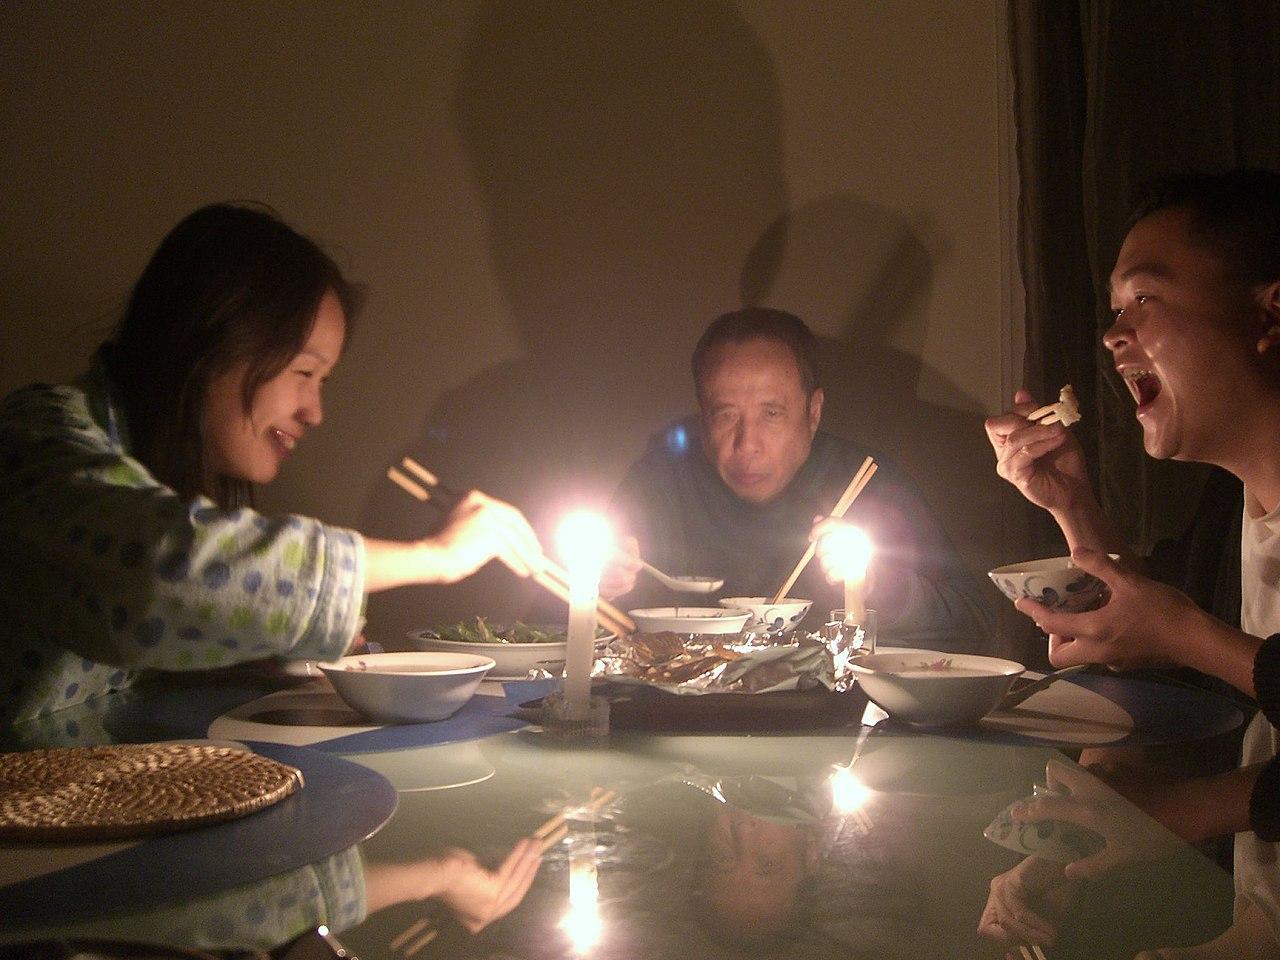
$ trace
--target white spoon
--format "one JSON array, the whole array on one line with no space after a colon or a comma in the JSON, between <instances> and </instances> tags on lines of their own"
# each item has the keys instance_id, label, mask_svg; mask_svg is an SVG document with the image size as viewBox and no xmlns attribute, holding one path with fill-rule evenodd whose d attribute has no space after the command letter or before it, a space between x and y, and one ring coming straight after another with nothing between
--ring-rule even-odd
<instances>
[{"instance_id":1,"label":"white spoon","mask_svg":"<svg viewBox=\"0 0 1280 960\"><path fill-rule=\"evenodd\" d=\"M688 576L671 576L659 570L647 562L640 559L641 567L666 587L674 591L680 592L702 594L714 592L723 586L725 580L704 577Z\"/></svg>"}]
</instances>

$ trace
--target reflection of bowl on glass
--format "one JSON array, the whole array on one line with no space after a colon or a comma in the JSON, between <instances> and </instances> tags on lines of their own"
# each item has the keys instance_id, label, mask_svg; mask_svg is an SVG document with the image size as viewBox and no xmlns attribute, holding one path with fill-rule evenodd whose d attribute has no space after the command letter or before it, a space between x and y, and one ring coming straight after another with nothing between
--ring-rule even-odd
<instances>
[{"instance_id":1,"label":"reflection of bowl on glass","mask_svg":"<svg viewBox=\"0 0 1280 960\"><path fill-rule=\"evenodd\" d=\"M863 691L892 717L917 726L951 726L976 722L994 710L1024 668L1020 663L993 657L916 651L874 654L849 661L849 669L854 672Z\"/></svg>"},{"instance_id":2,"label":"reflection of bowl on glass","mask_svg":"<svg viewBox=\"0 0 1280 960\"><path fill-rule=\"evenodd\" d=\"M482 656L435 652L410 652L355 655L319 665L336 691L350 706L374 720L392 723L437 721L452 715L470 699L485 676L495 666L492 658Z\"/></svg>"},{"instance_id":3,"label":"reflection of bowl on glass","mask_svg":"<svg viewBox=\"0 0 1280 960\"><path fill-rule=\"evenodd\" d=\"M1021 598L1033 599L1056 611L1071 613L1084 612L1101 606L1104 601L1106 590L1105 584L1096 577L1076 567L1070 555L1007 565L991 570L988 575L1000 590L1011 600L1016 601ZM1112 553L1111 558L1117 561L1118 555Z\"/></svg>"},{"instance_id":4,"label":"reflection of bowl on glass","mask_svg":"<svg viewBox=\"0 0 1280 960\"><path fill-rule=\"evenodd\" d=\"M647 608L627 611L635 622L639 633L655 633L670 632L684 634L739 634L753 615L750 610L727 607L669 607Z\"/></svg>"},{"instance_id":5,"label":"reflection of bowl on glass","mask_svg":"<svg viewBox=\"0 0 1280 960\"><path fill-rule=\"evenodd\" d=\"M768 597L733 597L721 599L719 603L723 607L749 611L752 615L747 627L751 630L768 631L772 633L789 633L797 627L807 614L813 601L788 597L775 603Z\"/></svg>"},{"instance_id":6,"label":"reflection of bowl on glass","mask_svg":"<svg viewBox=\"0 0 1280 960\"><path fill-rule=\"evenodd\" d=\"M347 754L346 758L385 776L399 793L434 791L478 783L493 777L496 769L485 757L477 741L469 740L418 748Z\"/></svg>"}]
</instances>

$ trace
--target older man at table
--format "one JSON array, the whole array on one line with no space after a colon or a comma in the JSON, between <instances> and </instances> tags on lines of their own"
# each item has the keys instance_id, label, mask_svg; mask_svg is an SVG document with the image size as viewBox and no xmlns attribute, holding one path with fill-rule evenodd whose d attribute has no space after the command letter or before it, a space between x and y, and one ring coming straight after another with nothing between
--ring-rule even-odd
<instances>
[{"instance_id":1,"label":"older man at table","mask_svg":"<svg viewBox=\"0 0 1280 960\"><path fill-rule=\"evenodd\" d=\"M774 594L804 551L808 540L828 532L835 522L825 517L870 451L820 430L824 392L817 379L817 339L799 317L779 310L748 308L716 318L699 340L692 362L700 415L674 424L657 437L624 479L613 500L616 513L640 557L669 573L705 575L725 579L723 590L697 601ZM980 595L985 586L967 570L911 481L877 454L879 470L848 514L848 521L866 530L875 545L866 605L879 611L881 641L955 651L978 651L990 638L989 612ZM628 608L694 602L688 594L676 596L650 582L637 583L638 563L620 559L605 574L601 591L608 597L623 597ZM812 626L843 605L842 586L829 582L817 563L811 564L788 593L815 601L806 624Z\"/></svg>"}]
</instances>

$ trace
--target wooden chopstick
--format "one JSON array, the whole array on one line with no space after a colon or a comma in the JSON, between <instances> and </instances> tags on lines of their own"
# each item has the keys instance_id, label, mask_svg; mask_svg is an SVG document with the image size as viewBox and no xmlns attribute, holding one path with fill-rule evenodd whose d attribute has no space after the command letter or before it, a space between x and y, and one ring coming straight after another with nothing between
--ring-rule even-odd
<instances>
[{"instance_id":1,"label":"wooden chopstick","mask_svg":"<svg viewBox=\"0 0 1280 960\"><path fill-rule=\"evenodd\" d=\"M405 456L401 462L402 466L417 477L422 483L417 482L395 467L390 467L387 472L388 478L417 499L424 502L435 498L442 507L448 502L457 502L460 498L456 492L442 484L437 476L411 457ZM543 570L533 575L534 581L564 602L569 604L568 579L567 571L548 557ZM606 629L620 636L630 635L636 631L636 622L604 598L599 598L597 605L598 618Z\"/></svg>"},{"instance_id":2,"label":"wooden chopstick","mask_svg":"<svg viewBox=\"0 0 1280 960\"><path fill-rule=\"evenodd\" d=\"M568 824L562 824L541 838L540 855L544 855L551 849L561 842L567 836L569 829Z\"/></svg>"},{"instance_id":3,"label":"wooden chopstick","mask_svg":"<svg viewBox=\"0 0 1280 960\"><path fill-rule=\"evenodd\" d=\"M833 508L830 515L837 518L843 517L878 469L873 457L867 456ZM771 603L777 604L785 597L814 555L816 548L816 542L810 542L804 554L781 587L772 598Z\"/></svg>"},{"instance_id":4,"label":"wooden chopstick","mask_svg":"<svg viewBox=\"0 0 1280 960\"><path fill-rule=\"evenodd\" d=\"M615 633L628 634L634 633L636 628L635 621L603 597L597 600L597 609L602 622L609 621L606 626ZM548 558L543 573L550 579L556 582L556 585L564 590L566 603L568 594L568 575L566 570L553 560Z\"/></svg>"},{"instance_id":5,"label":"wooden chopstick","mask_svg":"<svg viewBox=\"0 0 1280 960\"><path fill-rule=\"evenodd\" d=\"M398 950L421 932L422 930L430 925L431 921L425 918L417 921L412 924L398 935L390 942L389 947L392 950Z\"/></svg>"},{"instance_id":6,"label":"wooden chopstick","mask_svg":"<svg viewBox=\"0 0 1280 960\"><path fill-rule=\"evenodd\" d=\"M591 790L591 800L580 808L594 816L607 804L617 797L617 791L612 789L607 790L597 786ZM567 816L566 811L561 811L540 825L531 835L535 838L542 839L552 834L565 824Z\"/></svg>"},{"instance_id":7,"label":"wooden chopstick","mask_svg":"<svg viewBox=\"0 0 1280 960\"><path fill-rule=\"evenodd\" d=\"M431 495L429 491L405 475L394 466L387 469L387 477L412 496L421 501L425 502L431 499Z\"/></svg>"}]
</instances>

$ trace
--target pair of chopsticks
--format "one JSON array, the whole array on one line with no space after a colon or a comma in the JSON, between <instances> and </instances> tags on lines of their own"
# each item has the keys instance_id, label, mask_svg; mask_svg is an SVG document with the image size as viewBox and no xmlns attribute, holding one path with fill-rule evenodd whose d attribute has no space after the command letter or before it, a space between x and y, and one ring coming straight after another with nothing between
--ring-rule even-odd
<instances>
[{"instance_id":1,"label":"pair of chopsticks","mask_svg":"<svg viewBox=\"0 0 1280 960\"><path fill-rule=\"evenodd\" d=\"M843 517L849 508L873 477L878 468L873 457L867 456L833 508L830 515L838 518ZM816 542L810 542L804 554L783 584L772 598L771 603L776 604L786 597L788 592L815 554Z\"/></svg>"},{"instance_id":2,"label":"pair of chopsticks","mask_svg":"<svg viewBox=\"0 0 1280 960\"><path fill-rule=\"evenodd\" d=\"M532 835L542 841L541 853L544 854L564 839L569 830L566 820L566 811L561 811L537 828ZM591 792L591 800L583 806L574 810L575 819L585 819L597 817L605 806L617 797L617 790L607 790L596 786Z\"/></svg>"},{"instance_id":3,"label":"pair of chopsticks","mask_svg":"<svg viewBox=\"0 0 1280 960\"><path fill-rule=\"evenodd\" d=\"M401 462L404 470L414 474L413 479L395 466L388 468L387 476L410 495L423 502L433 500L444 509L449 509L461 499L460 495L442 484L437 476L410 457L404 457ZM544 568L533 575L534 581L564 602L569 603L568 571L547 557ZM607 630L620 636L631 635L637 627L632 619L604 598L599 598L597 604L598 621Z\"/></svg>"},{"instance_id":4,"label":"pair of chopsticks","mask_svg":"<svg viewBox=\"0 0 1280 960\"><path fill-rule=\"evenodd\" d=\"M1028 421L1037 422L1042 425L1048 425L1063 422L1058 411L1058 403L1055 402L1038 408L1027 416Z\"/></svg>"},{"instance_id":5,"label":"pair of chopsticks","mask_svg":"<svg viewBox=\"0 0 1280 960\"><path fill-rule=\"evenodd\" d=\"M407 958L412 957L439 936L439 930L432 926L431 920L425 918L417 921L404 930L391 941L389 946L392 951L396 951L404 947L403 956Z\"/></svg>"},{"instance_id":6,"label":"pair of chopsticks","mask_svg":"<svg viewBox=\"0 0 1280 960\"><path fill-rule=\"evenodd\" d=\"M1078 406L1073 389L1069 383L1060 390L1058 400L1052 403L1046 404L1033 411L1027 416L1027 420L1044 425L1059 423L1069 426L1079 419Z\"/></svg>"},{"instance_id":7,"label":"pair of chopsticks","mask_svg":"<svg viewBox=\"0 0 1280 960\"><path fill-rule=\"evenodd\" d=\"M1037 945L1028 946L1022 945L1018 947L1023 960L1046 960L1046 957L1042 949Z\"/></svg>"}]
</instances>

